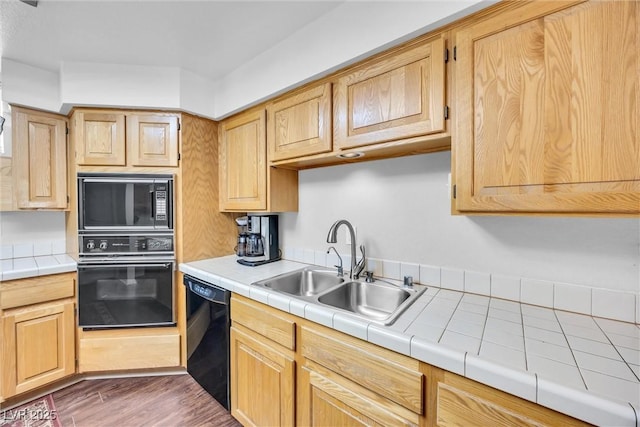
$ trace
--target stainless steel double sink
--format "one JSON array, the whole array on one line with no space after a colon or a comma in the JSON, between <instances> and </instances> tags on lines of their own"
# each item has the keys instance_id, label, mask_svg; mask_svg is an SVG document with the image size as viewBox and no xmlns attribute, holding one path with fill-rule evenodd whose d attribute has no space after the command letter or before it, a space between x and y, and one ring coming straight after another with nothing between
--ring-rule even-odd
<instances>
[{"instance_id":1,"label":"stainless steel double sink","mask_svg":"<svg viewBox=\"0 0 640 427\"><path fill-rule=\"evenodd\" d=\"M426 286L416 284L411 287L402 287L389 282L378 279L372 283L337 276L335 271L310 267L305 268L253 283L252 285L261 287L285 294L298 299L331 307L369 321L388 325L392 323L426 290Z\"/></svg>"}]
</instances>

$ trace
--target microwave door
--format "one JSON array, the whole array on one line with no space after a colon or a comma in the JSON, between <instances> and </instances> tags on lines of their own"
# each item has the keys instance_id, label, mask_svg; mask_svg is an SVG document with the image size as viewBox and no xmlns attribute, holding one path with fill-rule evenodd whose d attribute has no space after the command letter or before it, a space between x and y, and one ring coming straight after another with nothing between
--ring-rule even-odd
<instances>
[{"instance_id":1,"label":"microwave door","mask_svg":"<svg viewBox=\"0 0 640 427\"><path fill-rule=\"evenodd\" d=\"M154 180L119 180L97 179L85 179L82 185L82 195L80 199L80 228L86 230L109 229L125 229L129 228L142 229L152 229L155 225L152 196L153 197Z\"/></svg>"}]
</instances>

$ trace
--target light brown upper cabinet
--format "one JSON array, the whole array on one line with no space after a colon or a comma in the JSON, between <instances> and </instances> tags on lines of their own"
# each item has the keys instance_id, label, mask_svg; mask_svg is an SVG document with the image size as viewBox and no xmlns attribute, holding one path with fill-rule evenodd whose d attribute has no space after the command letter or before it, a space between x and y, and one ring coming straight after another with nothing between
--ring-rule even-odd
<instances>
[{"instance_id":1,"label":"light brown upper cabinet","mask_svg":"<svg viewBox=\"0 0 640 427\"><path fill-rule=\"evenodd\" d=\"M16 107L12 107L12 115L13 137L12 141L13 153L13 170L16 193L16 202L19 209L68 209L67 189L67 119L63 116Z\"/></svg>"},{"instance_id":2,"label":"light brown upper cabinet","mask_svg":"<svg viewBox=\"0 0 640 427\"><path fill-rule=\"evenodd\" d=\"M222 122L219 127L220 149L219 153L220 189L220 210L266 210L266 148L265 113L263 109L243 114Z\"/></svg>"},{"instance_id":3,"label":"light brown upper cabinet","mask_svg":"<svg viewBox=\"0 0 640 427\"><path fill-rule=\"evenodd\" d=\"M444 131L445 121L445 49L443 36L389 54L358 67L338 79L334 87L334 143L342 149L436 133Z\"/></svg>"},{"instance_id":4,"label":"light brown upper cabinet","mask_svg":"<svg viewBox=\"0 0 640 427\"><path fill-rule=\"evenodd\" d=\"M254 109L234 116L221 122L219 128L219 194L221 211L266 211L273 212L296 211L298 203L298 171L268 167L266 160L266 114L264 109Z\"/></svg>"},{"instance_id":5,"label":"light brown upper cabinet","mask_svg":"<svg viewBox=\"0 0 640 427\"><path fill-rule=\"evenodd\" d=\"M281 160L296 157L327 152L332 150L331 121L331 83L321 85L267 104L267 139L271 161Z\"/></svg>"},{"instance_id":6,"label":"light brown upper cabinet","mask_svg":"<svg viewBox=\"0 0 640 427\"><path fill-rule=\"evenodd\" d=\"M179 129L179 114L108 111L76 110L73 114L74 137L76 148L76 161L78 165L113 166L139 166L178 167L179 147L178 139Z\"/></svg>"},{"instance_id":7,"label":"light brown upper cabinet","mask_svg":"<svg viewBox=\"0 0 640 427\"><path fill-rule=\"evenodd\" d=\"M76 150L76 162L80 165L101 165L122 166L126 165L125 118L125 114L117 112L91 112L77 111L73 113L74 135Z\"/></svg>"},{"instance_id":8,"label":"light brown upper cabinet","mask_svg":"<svg viewBox=\"0 0 640 427\"><path fill-rule=\"evenodd\" d=\"M178 166L178 117L169 115L139 114L127 115L127 145L129 149L130 160L133 166L163 166L174 167Z\"/></svg>"},{"instance_id":9,"label":"light brown upper cabinet","mask_svg":"<svg viewBox=\"0 0 640 427\"><path fill-rule=\"evenodd\" d=\"M455 207L462 212L519 212L609 214L640 214L640 58L640 3L632 1L594 2L531 2L505 11L464 28L456 34L457 53L456 70L456 132L453 144L455 179Z\"/></svg>"}]
</instances>

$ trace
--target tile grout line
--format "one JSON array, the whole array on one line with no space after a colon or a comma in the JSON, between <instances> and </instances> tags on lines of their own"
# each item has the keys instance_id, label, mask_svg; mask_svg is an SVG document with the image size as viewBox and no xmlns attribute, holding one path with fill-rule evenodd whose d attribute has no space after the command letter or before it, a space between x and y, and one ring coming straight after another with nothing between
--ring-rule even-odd
<instances>
[{"instance_id":1,"label":"tile grout line","mask_svg":"<svg viewBox=\"0 0 640 427\"><path fill-rule=\"evenodd\" d=\"M598 322L594 319L594 323L596 324L598 328L604 335L616 352L620 357L623 362L632 373L635 378L640 382L640 378L636 372L630 367L628 362L627 361L622 355L618 349L618 348L611 340L606 331L602 328ZM593 354L595 356L599 356L594 354Z\"/></svg>"},{"instance_id":2,"label":"tile grout line","mask_svg":"<svg viewBox=\"0 0 640 427\"><path fill-rule=\"evenodd\" d=\"M584 385L586 390L589 390L581 368L575 356L574 351L569 342L566 334L562 324L555 311L554 309L553 312L555 318L558 323L566 342L570 352L575 363L582 381Z\"/></svg>"},{"instance_id":3,"label":"tile grout line","mask_svg":"<svg viewBox=\"0 0 640 427\"><path fill-rule=\"evenodd\" d=\"M520 313L522 329L522 336L524 352L525 364L525 369L528 373L528 367L527 346L525 336L524 318L524 314L522 312L522 305L520 305ZM536 403L537 401L538 384L537 379L537 373L535 374L536 380Z\"/></svg>"}]
</instances>

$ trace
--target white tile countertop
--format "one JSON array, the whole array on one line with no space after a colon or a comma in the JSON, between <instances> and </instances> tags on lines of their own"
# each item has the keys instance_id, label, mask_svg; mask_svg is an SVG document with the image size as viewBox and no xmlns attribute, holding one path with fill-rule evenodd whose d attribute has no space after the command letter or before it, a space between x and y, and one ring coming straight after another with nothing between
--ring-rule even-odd
<instances>
[{"instance_id":1,"label":"white tile countertop","mask_svg":"<svg viewBox=\"0 0 640 427\"><path fill-rule=\"evenodd\" d=\"M5 245L0 245L0 281L20 279L38 276L76 271L77 265L76 261L70 256L65 253L66 247L64 238L57 240L45 240L33 242L20 243Z\"/></svg>"},{"instance_id":2,"label":"white tile countertop","mask_svg":"<svg viewBox=\"0 0 640 427\"><path fill-rule=\"evenodd\" d=\"M77 263L73 258L66 254L57 254L53 255L35 256L29 257L4 259L0 261L0 280L4 281L54 274L76 271Z\"/></svg>"},{"instance_id":3,"label":"white tile countertop","mask_svg":"<svg viewBox=\"0 0 640 427\"><path fill-rule=\"evenodd\" d=\"M250 285L254 282L301 268L307 265L285 260L257 267L247 267L237 264L235 255L182 264L178 267L184 273L282 310L477 381L593 424L604 426L640 426L640 325L579 314L469 293L430 287L389 327L366 321L332 308Z\"/></svg>"}]
</instances>

